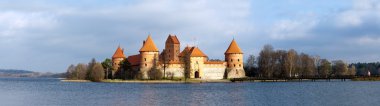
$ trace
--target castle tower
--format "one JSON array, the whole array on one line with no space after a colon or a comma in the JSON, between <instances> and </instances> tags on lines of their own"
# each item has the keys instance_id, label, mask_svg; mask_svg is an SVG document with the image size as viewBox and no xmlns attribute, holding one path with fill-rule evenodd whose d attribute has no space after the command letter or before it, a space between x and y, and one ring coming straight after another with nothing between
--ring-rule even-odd
<instances>
[{"instance_id":1,"label":"castle tower","mask_svg":"<svg viewBox=\"0 0 380 106\"><path fill-rule=\"evenodd\" d=\"M158 59L159 53L158 49L154 43L150 35L149 35L147 39L144 42L142 47L139 51L141 56L140 66L140 70L142 79L147 79L148 77L148 71L149 71L155 66L157 66Z\"/></svg>"},{"instance_id":2,"label":"castle tower","mask_svg":"<svg viewBox=\"0 0 380 106\"><path fill-rule=\"evenodd\" d=\"M165 48L163 52L164 52L164 58L165 62L174 61L179 61L180 45L180 43L176 35L174 35L170 34L167 39L165 44Z\"/></svg>"},{"instance_id":3,"label":"castle tower","mask_svg":"<svg viewBox=\"0 0 380 106\"><path fill-rule=\"evenodd\" d=\"M245 77L245 72L243 66L243 53L238 45L234 39L233 39L231 43L225 53L225 60L227 63L227 78L240 78Z\"/></svg>"},{"instance_id":4,"label":"castle tower","mask_svg":"<svg viewBox=\"0 0 380 106\"><path fill-rule=\"evenodd\" d=\"M189 54L188 58L189 58L187 64L188 62L189 67L188 67L190 72L189 73L190 78L202 78L204 76L203 72L204 62L207 61L207 55L206 55L197 47L192 47Z\"/></svg>"},{"instance_id":5,"label":"castle tower","mask_svg":"<svg viewBox=\"0 0 380 106\"><path fill-rule=\"evenodd\" d=\"M114 75L114 73L118 70L120 66L119 67L120 62L124 60L126 57L124 54L123 49L122 50L120 46L119 45L115 52L113 56L112 57L112 65L113 69L112 71L112 75Z\"/></svg>"}]
</instances>

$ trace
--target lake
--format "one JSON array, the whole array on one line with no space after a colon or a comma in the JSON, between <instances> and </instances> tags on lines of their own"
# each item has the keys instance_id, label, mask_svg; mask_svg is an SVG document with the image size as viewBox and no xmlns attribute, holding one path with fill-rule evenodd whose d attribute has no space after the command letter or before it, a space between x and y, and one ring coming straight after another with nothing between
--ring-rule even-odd
<instances>
[{"instance_id":1,"label":"lake","mask_svg":"<svg viewBox=\"0 0 380 106\"><path fill-rule=\"evenodd\" d=\"M380 82L358 82L348 81L344 82L338 81L327 82L323 81L315 82L258 82L252 83L248 82L240 83L209 83L187 84L152 84L130 83L86 83L62 82L58 79L26 78L0 78L0 106L13 106L26 105L30 106L74 105L103 106L107 105L111 106L126 105L132 106L137 105L192 105L239 105L262 106L273 105L275 106L282 105L295 106L293 105L303 106L307 105L314 106L334 106L338 105L357 106L374 106L380 104Z\"/></svg>"}]
</instances>

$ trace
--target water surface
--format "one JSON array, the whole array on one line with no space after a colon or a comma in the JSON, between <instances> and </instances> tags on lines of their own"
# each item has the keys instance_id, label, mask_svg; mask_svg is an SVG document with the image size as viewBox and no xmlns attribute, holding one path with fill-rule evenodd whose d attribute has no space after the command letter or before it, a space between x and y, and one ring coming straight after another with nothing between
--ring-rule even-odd
<instances>
[{"instance_id":1,"label":"water surface","mask_svg":"<svg viewBox=\"0 0 380 106\"><path fill-rule=\"evenodd\" d=\"M239 105L262 106L272 105L276 106L280 105L282 106L286 105L293 106L295 105L302 106L308 105L313 106L334 106L338 105L357 106L374 106L380 104L380 82L356 82L350 81L342 82L338 81L328 82L323 81L317 82L272 82L250 83L211 83L189 84L152 84L130 83L84 83L62 82L58 79L19 78L0 78L0 105L3 106L33 105L31 106L62 105L84 105L95 106L100 105L102 106L107 105L111 106L118 105L205 105Z\"/></svg>"}]
</instances>

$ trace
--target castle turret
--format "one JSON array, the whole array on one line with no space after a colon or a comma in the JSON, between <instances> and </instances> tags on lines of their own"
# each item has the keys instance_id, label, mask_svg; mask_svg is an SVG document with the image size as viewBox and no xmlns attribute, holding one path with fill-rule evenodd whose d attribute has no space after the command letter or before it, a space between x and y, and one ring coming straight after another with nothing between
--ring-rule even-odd
<instances>
[{"instance_id":1,"label":"castle turret","mask_svg":"<svg viewBox=\"0 0 380 106\"><path fill-rule=\"evenodd\" d=\"M243 53L238 45L234 39L233 39L231 43L225 53L225 60L227 63L227 78L240 78L245 77L245 72L243 66Z\"/></svg>"},{"instance_id":2,"label":"castle turret","mask_svg":"<svg viewBox=\"0 0 380 106\"><path fill-rule=\"evenodd\" d=\"M149 71L156 66L157 66L158 59L159 53L158 49L154 43L150 35L149 35L147 39L144 42L142 47L139 52L140 52L141 57L140 66L140 70L142 79L146 79L149 78L148 75L148 71Z\"/></svg>"},{"instance_id":3,"label":"castle turret","mask_svg":"<svg viewBox=\"0 0 380 106\"><path fill-rule=\"evenodd\" d=\"M112 57L112 65L113 69L112 71L112 75L114 75L114 73L118 70L119 70L120 65L119 67L120 62L124 60L126 57L124 54L123 49L122 50L120 46L119 45L115 52L113 56Z\"/></svg>"},{"instance_id":4,"label":"castle turret","mask_svg":"<svg viewBox=\"0 0 380 106\"><path fill-rule=\"evenodd\" d=\"M165 48L163 52L164 52L164 58L165 62L174 61L179 61L180 45L180 43L176 35L174 35L170 34L167 39L165 44Z\"/></svg>"}]
</instances>

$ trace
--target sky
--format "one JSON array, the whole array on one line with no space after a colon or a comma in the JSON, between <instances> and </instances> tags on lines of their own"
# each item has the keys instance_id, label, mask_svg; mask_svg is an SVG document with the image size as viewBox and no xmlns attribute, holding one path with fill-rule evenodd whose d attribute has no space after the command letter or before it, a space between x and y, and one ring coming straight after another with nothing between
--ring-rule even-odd
<instances>
[{"instance_id":1,"label":"sky","mask_svg":"<svg viewBox=\"0 0 380 106\"><path fill-rule=\"evenodd\" d=\"M143 42L150 33L161 52L168 34L175 34L180 39L182 49L187 45L197 46L212 59L224 59L224 53L232 39L235 39L246 56L250 54L257 56L264 45L270 44L276 49L292 49L312 55L331 60L341 59L348 63L357 62L375 62L380 61L380 1L376 0L111 0L0 0L0 69L22 69L43 72L65 72L69 64L87 63L93 58L99 61L112 57L118 45L123 47L127 56L137 54Z\"/></svg>"}]
</instances>

